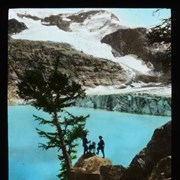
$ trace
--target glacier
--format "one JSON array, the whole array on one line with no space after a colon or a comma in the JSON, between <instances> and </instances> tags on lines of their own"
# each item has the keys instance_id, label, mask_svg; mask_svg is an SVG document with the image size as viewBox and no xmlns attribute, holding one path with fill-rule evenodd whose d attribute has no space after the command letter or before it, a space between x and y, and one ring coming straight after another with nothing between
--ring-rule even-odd
<instances>
[{"instance_id":1,"label":"glacier","mask_svg":"<svg viewBox=\"0 0 180 180\"><path fill-rule=\"evenodd\" d=\"M154 115L167 116L171 116L171 98L169 97L152 96L148 95L142 95L122 94L111 94L109 95L96 95L88 96L84 99L78 99L75 104L76 106L83 107L93 108L104 109L112 111L126 112L130 113L145 114Z\"/></svg>"}]
</instances>

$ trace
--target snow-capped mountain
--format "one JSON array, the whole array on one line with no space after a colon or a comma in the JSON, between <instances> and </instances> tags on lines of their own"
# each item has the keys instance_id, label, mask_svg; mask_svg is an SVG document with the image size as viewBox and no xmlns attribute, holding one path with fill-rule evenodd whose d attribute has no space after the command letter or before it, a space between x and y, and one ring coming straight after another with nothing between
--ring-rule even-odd
<instances>
[{"instance_id":1,"label":"snow-capped mountain","mask_svg":"<svg viewBox=\"0 0 180 180\"><path fill-rule=\"evenodd\" d=\"M152 55L151 50L145 43L145 34L147 29L143 28L131 29L121 25L121 21L114 14L109 11L101 10L93 10L89 11L85 10L74 13L62 13L57 10L59 9L54 10L46 9L13 9L9 11L9 34L13 40L25 40L34 41L62 43L69 44L73 50L85 54L89 57L94 58L98 61L102 58L110 62L115 63L110 67L119 66L121 78L127 80L117 84L113 80L113 85L126 85L131 83L131 87L134 87L138 83L142 85L141 80L144 83L155 82L159 83L157 78L161 77L161 70L157 71L156 67L160 68L161 63L156 66L156 63L154 63L157 58L156 56ZM103 63L104 71L109 65L106 68ZM91 66L87 65L86 69ZM98 83L94 85L102 85ZM115 80L119 81L120 78ZM18 26L20 29L17 30ZM118 73L117 69L116 73Z\"/></svg>"},{"instance_id":2,"label":"snow-capped mountain","mask_svg":"<svg viewBox=\"0 0 180 180\"><path fill-rule=\"evenodd\" d=\"M110 12L106 11L95 11L81 12L73 14L61 14L51 15L47 16L47 13L43 14L39 17L38 16L39 13L36 11L30 11L26 10L22 10L13 12L10 12L9 18L11 19L12 17L25 24L29 28L22 32L11 36L16 39L20 39L37 40L45 41L64 42L72 45L76 49L90 55L97 57L109 59L116 62L119 62L122 66L130 71L133 69L144 74L149 74L152 69L146 66L141 60L134 57L130 55L119 58L114 57L111 46L99 41L106 35L114 32L119 29L127 28L120 25L120 22L117 17Z\"/></svg>"}]
</instances>

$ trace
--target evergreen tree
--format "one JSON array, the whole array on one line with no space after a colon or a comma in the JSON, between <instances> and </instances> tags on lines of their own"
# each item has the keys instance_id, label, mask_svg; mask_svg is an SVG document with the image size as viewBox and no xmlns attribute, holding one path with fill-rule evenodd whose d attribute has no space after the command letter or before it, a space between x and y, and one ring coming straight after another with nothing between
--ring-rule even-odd
<instances>
[{"instance_id":1,"label":"evergreen tree","mask_svg":"<svg viewBox=\"0 0 180 180\"><path fill-rule=\"evenodd\" d=\"M26 70L23 76L19 77L21 81L17 84L18 88L18 95L22 98L27 101L33 106L39 110L43 110L51 115L51 119L49 120L34 115L36 121L37 119L41 125L47 124L56 128L55 132L48 132L38 129L36 130L40 136L48 139L48 142L45 144L40 143L40 147L46 150L50 148L57 148L60 153L58 157L61 163L61 167L60 172L57 176L61 179L67 179L68 174L70 171L72 164L72 159L76 158L76 146L78 145L76 140L83 137L86 132L87 134L87 129L85 129L85 124L87 116L75 116L70 113L66 111L66 107L73 105L76 99L85 97L85 92L80 85L71 80L69 76L58 71L57 64L54 69L49 72L44 73L43 69L39 70Z\"/></svg>"},{"instance_id":2,"label":"evergreen tree","mask_svg":"<svg viewBox=\"0 0 180 180\"><path fill-rule=\"evenodd\" d=\"M171 81L171 40L171 17L166 18L162 19L161 23L157 25L150 29L148 34L147 35L148 42L150 45L157 46L163 46L167 48L164 51L165 55L163 61L163 70L162 68L163 73L163 77L169 84ZM162 9L157 9L154 13L160 12L161 10Z\"/></svg>"},{"instance_id":3,"label":"evergreen tree","mask_svg":"<svg viewBox=\"0 0 180 180\"><path fill-rule=\"evenodd\" d=\"M161 23L157 25L150 29L149 33L147 35L148 40L149 44L153 45L154 44L166 44L167 46L167 51L169 56L171 57L171 17L166 18L162 19ZM156 13L160 11L162 9L158 9L153 13Z\"/></svg>"}]
</instances>

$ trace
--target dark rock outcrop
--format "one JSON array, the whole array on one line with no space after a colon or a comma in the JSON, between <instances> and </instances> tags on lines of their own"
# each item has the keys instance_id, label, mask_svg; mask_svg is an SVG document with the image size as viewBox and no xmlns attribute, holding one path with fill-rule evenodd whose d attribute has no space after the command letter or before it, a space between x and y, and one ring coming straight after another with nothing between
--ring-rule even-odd
<instances>
[{"instance_id":1,"label":"dark rock outcrop","mask_svg":"<svg viewBox=\"0 0 180 180\"><path fill-rule=\"evenodd\" d=\"M20 22L15 19L10 19L8 22L8 34L14 34L19 33L26 29L28 29L26 25L22 22Z\"/></svg>"},{"instance_id":2,"label":"dark rock outcrop","mask_svg":"<svg viewBox=\"0 0 180 180\"><path fill-rule=\"evenodd\" d=\"M48 17L46 17L42 20L42 24L45 25L52 26L52 25L56 26L61 29L65 31L71 31L70 27L68 26L70 26L70 22L68 21L64 21L62 15L63 14L58 14L60 15L52 15Z\"/></svg>"},{"instance_id":3,"label":"dark rock outcrop","mask_svg":"<svg viewBox=\"0 0 180 180\"><path fill-rule=\"evenodd\" d=\"M153 46L149 46L147 36L148 30L145 28L136 28L132 29L128 28L130 29L120 29L115 32L112 33L105 36L101 41L103 43L109 44L113 49L113 54L117 56L122 56L130 54L132 54L136 55L141 59L148 65L148 62L151 62L153 64L154 68L155 71L164 73L166 77L164 80L165 81L171 82L171 73L170 75L171 69L171 59L172 58L167 55L167 50L166 46L160 46L160 45L157 47Z\"/></svg>"},{"instance_id":4,"label":"dark rock outcrop","mask_svg":"<svg viewBox=\"0 0 180 180\"><path fill-rule=\"evenodd\" d=\"M171 156L167 156L166 158L160 160L155 167L154 167L152 172L149 178L147 179L150 180L159 180L166 179L171 180Z\"/></svg>"},{"instance_id":5,"label":"dark rock outcrop","mask_svg":"<svg viewBox=\"0 0 180 180\"><path fill-rule=\"evenodd\" d=\"M146 50L147 44L145 37L145 36L147 29L143 28L136 28L134 29L119 29L119 30L115 32L105 36L101 41L103 43L105 43L111 45L111 47L122 55L122 56L130 54L134 54L141 58L145 60L146 59L148 58L147 49Z\"/></svg>"},{"instance_id":6,"label":"dark rock outcrop","mask_svg":"<svg viewBox=\"0 0 180 180\"><path fill-rule=\"evenodd\" d=\"M38 20L42 20L42 19L36 16L33 16L29 14L23 14L17 13L17 17L18 16L21 18L25 18L23 17L27 18L32 19L36 21Z\"/></svg>"},{"instance_id":7,"label":"dark rock outcrop","mask_svg":"<svg viewBox=\"0 0 180 180\"><path fill-rule=\"evenodd\" d=\"M100 169L100 174L102 178L102 180L119 180L125 171L127 169L122 166L118 165L107 165L105 166L101 166Z\"/></svg>"},{"instance_id":8,"label":"dark rock outcrop","mask_svg":"<svg viewBox=\"0 0 180 180\"><path fill-rule=\"evenodd\" d=\"M68 176L68 180L102 180L99 174L92 174L84 173L86 174L75 172L71 172Z\"/></svg>"},{"instance_id":9,"label":"dark rock outcrop","mask_svg":"<svg viewBox=\"0 0 180 180\"><path fill-rule=\"evenodd\" d=\"M147 147L143 149L140 153L136 155L130 164L128 169L125 172L120 179L121 180L147 180L148 178L152 179L150 178L161 175L170 177L171 176L171 172L170 168L171 160L168 156L171 156L171 121L164 125L154 131L154 133L150 141L147 145Z\"/></svg>"}]
</instances>

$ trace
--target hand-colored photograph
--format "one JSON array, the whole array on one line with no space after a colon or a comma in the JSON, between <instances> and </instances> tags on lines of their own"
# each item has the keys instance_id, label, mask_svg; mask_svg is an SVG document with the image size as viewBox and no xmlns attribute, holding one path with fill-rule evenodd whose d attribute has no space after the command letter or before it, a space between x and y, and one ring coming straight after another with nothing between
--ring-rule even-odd
<instances>
[{"instance_id":1,"label":"hand-colored photograph","mask_svg":"<svg viewBox=\"0 0 180 180\"><path fill-rule=\"evenodd\" d=\"M171 80L171 8L10 8L8 14L8 168L9 180L160 180L171 179L171 117L172 113L171 104L172 95Z\"/></svg>"}]
</instances>

